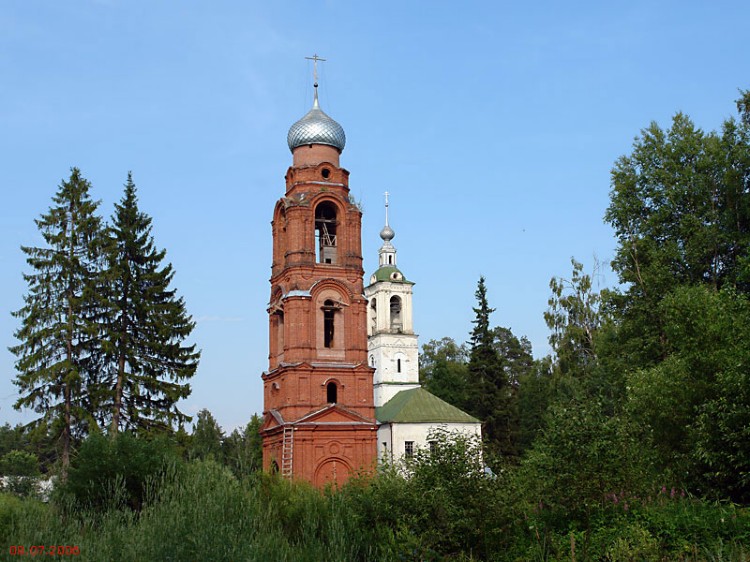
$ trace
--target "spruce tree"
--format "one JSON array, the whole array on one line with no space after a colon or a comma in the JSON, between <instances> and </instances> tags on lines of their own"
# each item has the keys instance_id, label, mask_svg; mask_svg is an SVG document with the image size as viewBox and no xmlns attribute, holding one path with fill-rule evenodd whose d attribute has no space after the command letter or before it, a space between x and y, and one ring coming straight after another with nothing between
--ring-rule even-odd
<instances>
[{"instance_id":1,"label":"spruce tree","mask_svg":"<svg viewBox=\"0 0 750 562\"><path fill-rule=\"evenodd\" d=\"M14 314L21 322L21 328L14 333L20 343L9 350L17 356L15 384L19 387L20 396L15 405L15 409L32 408L41 416L35 422L51 431L60 442L63 478L67 472L73 439L86 434L93 422L91 414L95 397L88 391L95 386L102 361L98 339L102 310L96 297L96 280L101 261L102 237L101 219L95 214L99 203L91 200L89 193L90 185L77 168L72 168L69 180L62 182L53 200L54 206L35 221L46 243L45 247L21 247L33 272L23 276L28 285L28 292L24 297L24 306Z\"/></svg>"},{"instance_id":2,"label":"spruce tree","mask_svg":"<svg viewBox=\"0 0 750 562\"><path fill-rule=\"evenodd\" d=\"M474 325L470 339L470 357L468 365L468 398L466 406L467 411L482 421L485 439L492 449L504 456L514 456L516 452L514 447L517 417L514 413L514 393L509 383L503 359L498 353L495 343L495 331L490 328L490 316L494 309L489 307L485 279L481 276L475 294L477 301L477 307L473 308L475 314Z\"/></svg>"},{"instance_id":3,"label":"spruce tree","mask_svg":"<svg viewBox=\"0 0 750 562\"><path fill-rule=\"evenodd\" d=\"M190 395L190 386L185 381L193 376L196 370L200 353L195 350L195 345L182 345L196 325L186 311L184 302L170 286L174 273L171 264L161 266L167 251L156 249L151 234L151 218L139 210L135 186L129 173L122 200L116 205L111 227L108 231L107 266L103 295L108 314L103 341L107 362L106 385L103 389L103 404L112 435L123 429L145 432L172 427L174 422L181 423L188 419L176 406L178 400Z\"/></svg>"}]
</instances>

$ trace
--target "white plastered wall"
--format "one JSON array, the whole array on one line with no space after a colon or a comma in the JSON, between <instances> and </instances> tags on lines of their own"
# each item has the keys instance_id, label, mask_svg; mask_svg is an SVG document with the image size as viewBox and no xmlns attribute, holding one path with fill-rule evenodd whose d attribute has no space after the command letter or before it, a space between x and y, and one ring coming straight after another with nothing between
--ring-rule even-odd
<instances>
[{"instance_id":1,"label":"white plastered wall","mask_svg":"<svg viewBox=\"0 0 750 562\"><path fill-rule=\"evenodd\" d=\"M391 463L399 460L405 455L405 443L409 441L413 442L415 448L429 449L428 436L432 430L438 429L452 433L459 433L469 436L476 436L481 439L481 423L476 422L472 423L394 423L382 424L378 430L378 456L382 463L384 459Z\"/></svg>"}]
</instances>

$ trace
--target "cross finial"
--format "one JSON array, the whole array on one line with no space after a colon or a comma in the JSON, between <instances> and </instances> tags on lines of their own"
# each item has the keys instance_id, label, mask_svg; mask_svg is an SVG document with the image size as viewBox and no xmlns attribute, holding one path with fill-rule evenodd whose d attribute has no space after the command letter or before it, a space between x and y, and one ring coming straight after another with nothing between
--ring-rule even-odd
<instances>
[{"instance_id":1,"label":"cross finial","mask_svg":"<svg viewBox=\"0 0 750 562\"><path fill-rule=\"evenodd\" d=\"M317 88L318 86L317 61L325 61L327 60L320 57L316 54L315 54L311 57L304 57L308 60L312 60L314 64L314 87Z\"/></svg>"},{"instance_id":2,"label":"cross finial","mask_svg":"<svg viewBox=\"0 0 750 562\"><path fill-rule=\"evenodd\" d=\"M389 223L388 220L388 211L389 203L388 198L390 193L386 191L384 194L385 196L385 223L387 227Z\"/></svg>"}]
</instances>

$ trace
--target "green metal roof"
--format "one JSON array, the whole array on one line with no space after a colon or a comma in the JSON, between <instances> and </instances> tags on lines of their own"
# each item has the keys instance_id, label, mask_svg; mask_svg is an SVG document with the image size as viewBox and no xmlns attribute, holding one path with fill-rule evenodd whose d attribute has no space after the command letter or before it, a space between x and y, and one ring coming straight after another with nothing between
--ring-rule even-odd
<instances>
[{"instance_id":1,"label":"green metal roof","mask_svg":"<svg viewBox=\"0 0 750 562\"><path fill-rule=\"evenodd\" d=\"M376 282L385 281L393 282L398 283L402 283L415 284L412 282L407 280L401 271L397 267L390 265L385 265L380 267L375 271L374 275ZM392 276L393 273L399 273L401 278L399 279L393 279Z\"/></svg>"},{"instance_id":2,"label":"green metal roof","mask_svg":"<svg viewBox=\"0 0 750 562\"><path fill-rule=\"evenodd\" d=\"M389 401L381 407L376 408L376 419L381 423L399 422L404 423L429 423L434 422L451 423L479 423L477 419L451 405L422 388L400 391Z\"/></svg>"}]
</instances>

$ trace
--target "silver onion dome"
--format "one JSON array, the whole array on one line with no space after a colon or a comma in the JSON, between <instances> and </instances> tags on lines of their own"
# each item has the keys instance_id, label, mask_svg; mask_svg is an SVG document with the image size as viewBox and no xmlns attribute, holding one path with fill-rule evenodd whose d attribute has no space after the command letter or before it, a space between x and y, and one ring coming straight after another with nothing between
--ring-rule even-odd
<instances>
[{"instance_id":1,"label":"silver onion dome","mask_svg":"<svg viewBox=\"0 0 750 562\"><path fill-rule=\"evenodd\" d=\"M313 107L309 112L291 126L288 133L288 145L291 151L300 146L314 144L320 144L333 146L341 152L345 148L346 138L343 127L320 109L316 87Z\"/></svg>"},{"instance_id":2,"label":"silver onion dome","mask_svg":"<svg viewBox=\"0 0 750 562\"><path fill-rule=\"evenodd\" d=\"M395 233L392 228L388 225L386 224L380 233L380 237L385 241L383 242L389 242L395 237Z\"/></svg>"}]
</instances>

